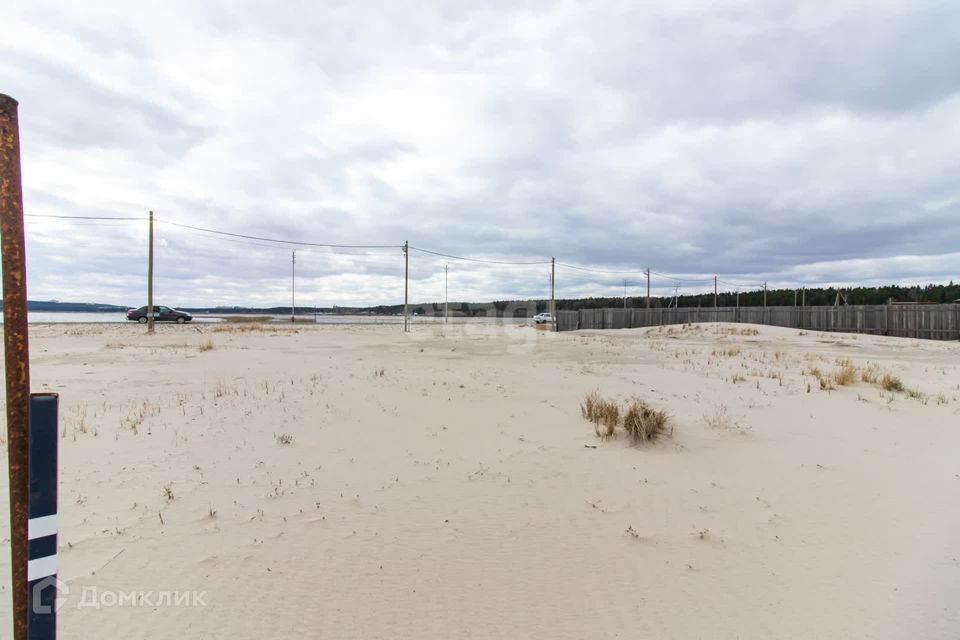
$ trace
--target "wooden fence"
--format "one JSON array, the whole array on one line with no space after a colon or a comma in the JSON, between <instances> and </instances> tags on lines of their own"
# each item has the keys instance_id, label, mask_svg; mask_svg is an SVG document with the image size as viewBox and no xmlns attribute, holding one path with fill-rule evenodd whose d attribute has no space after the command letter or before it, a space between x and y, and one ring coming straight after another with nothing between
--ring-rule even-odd
<instances>
[{"instance_id":1,"label":"wooden fence","mask_svg":"<svg viewBox=\"0 0 960 640\"><path fill-rule=\"evenodd\" d=\"M853 305L830 307L731 307L628 309L588 309L576 311L559 311L557 315L558 331L585 329L616 329L705 322L721 322L763 324L819 331L862 333L915 338L950 340L960 339L960 304L936 305Z\"/></svg>"}]
</instances>

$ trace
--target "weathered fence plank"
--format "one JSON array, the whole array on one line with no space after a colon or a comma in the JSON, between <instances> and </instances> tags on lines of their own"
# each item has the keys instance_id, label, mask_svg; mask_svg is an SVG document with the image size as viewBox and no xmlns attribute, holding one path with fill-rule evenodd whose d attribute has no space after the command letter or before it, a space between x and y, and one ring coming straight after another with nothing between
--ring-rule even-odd
<instances>
[{"instance_id":1,"label":"weathered fence plank","mask_svg":"<svg viewBox=\"0 0 960 640\"><path fill-rule=\"evenodd\" d=\"M587 309L576 311L559 311L557 319L560 332L583 329L616 329L705 322L722 322L763 324L808 330L874 334L925 339L960 340L960 304L938 305L851 305L835 307L752 307L625 309Z\"/></svg>"}]
</instances>

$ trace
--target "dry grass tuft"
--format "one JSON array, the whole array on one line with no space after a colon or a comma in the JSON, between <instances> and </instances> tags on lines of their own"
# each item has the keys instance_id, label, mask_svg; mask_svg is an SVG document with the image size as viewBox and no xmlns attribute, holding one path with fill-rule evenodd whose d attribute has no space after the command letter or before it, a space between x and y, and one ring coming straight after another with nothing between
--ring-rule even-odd
<instances>
[{"instance_id":1,"label":"dry grass tuft","mask_svg":"<svg viewBox=\"0 0 960 640\"><path fill-rule=\"evenodd\" d=\"M827 373L815 367L809 369L806 374L816 377L819 382L820 388L824 390L832 390L839 387L855 384L859 381L870 384L875 384L887 391L894 392L904 392L908 391L900 379L895 375L885 372L876 364L872 363L862 367L857 367L850 359L839 359L835 362L840 368L835 371Z\"/></svg>"},{"instance_id":2,"label":"dry grass tuft","mask_svg":"<svg viewBox=\"0 0 960 640\"><path fill-rule=\"evenodd\" d=\"M883 389L887 391L898 392L903 392L905 388L902 382L898 377L888 373L884 373L880 380L880 384Z\"/></svg>"},{"instance_id":3,"label":"dry grass tuft","mask_svg":"<svg viewBox=\"0 0 960 640\"><path fill-rule=\"evenodd\" d=\"M742 349L738 346L734 346L723 349L718 350L714 350L712 353L713 356L717 356L734 357L740 355Z\"/></svg>"},{"instance_id":4,"label":"dry grass tuft","mask_svg":"<svg viewBox=\"0 0 960 640\"><path fill-rule=\"evenodd\" d=\"M715 329L714 333L718 335L733 335L754 336L759 335L759 330L751 327L740 327L720 326Z\"/></svg>"},{"instance_id":5,"label":"dry grass tuft","mask_svg":"<svg viewBox=\"0 0 960 640\"><path fill-rule=\"evenodd\" d=\"M913 399L919 400L924 402L925 405L927 399L926 394L921 391L917 389L906 389L905 391L908 396Z\"/></svg>"},{"instance_id":6,"label":"dry grass tuft","mask_svg":"<svg viewBox=\"0 0 960 640\"><path fill-rule=\"evenodd\" d=\"M283 433L276 435L276 440L278 444L283 445L289 445L293 443L294 439L293 435L288 433Z\"/></svg>"},{"instance_id":7,"label":"dry grass tuft","mask_svg":"<svg viewBox=\"0 0 960 640\"><path fill-rule=\"evenodd\" d=\"M843 359L836 362L840 367L840 369L832 374L831 379L838 386L845 386L853 384L857 381L857 369L850 360Z\"/></svg>"},{"instance_id":8,"label":"dry grass tuft","mask_svg":"<svg viewBox=\"0 0 960 640\"><path fill-rule=\"evenodd\" d=\"M615 402L602 398L596 391L587 393L581 405L582 416L594 424L596 434L602 438L613 436L620 419L620 411L618 406Z\"/></svg>"},{"instance_id":9,"label":"dry grass tuft","mask_svg":"<svg viewBox=\"0 0 960 640\"><path fill-rule=\"evenodd\" d=\"M214 345L211 339L205 342L200 344L198 348L200 352L205 352L214 349Z\"/></svg>"},{"instance_id":10,"label":"dry grass tuft","mask_svg":"<svg viewBox=\"0 0 960 640\"><path fill-rule=\"evenodd\" d=\"M864 383L875 384L881 379L881 371L879 366L874 363L866 366L860 372L861 379Z\"/></svg>"},{"instance_id":11,"label":"dry grass tuft","mask_svg":"<svg viewBox=\"0 0 960 640\"><path fill-rule=\"evenodd\" d=\"M598 392L593 391L586 394L580 406L582 415L583 418L592 422L596 413L598 403L602 400Z\"/></svg>"},{"instance_id":12,"label":"dry grass tuft","mask_svg":"<svg viewBox=\"0 0 960 640\"><path fill-rule=\"evenodd\" d=\"M623 418L623 427L634 443L639 444L655 440L668 433L667 427L669 419L665 411L654 409L641 400L633 400L628 406Z\"/></svg>"},{"instance_id":13,"label":"dry grass tuft","mask_svg":"<svg viewBox=\"0 0 960 640\"><path fill-rule=\"evenodd\" d=\"M227 316L223 318L223 323L240 324L259 324L261 325L265 322L271 320L273 316L255 315L257 316Z\"/></svg>"},{"instance_id":14,"label":"dry grass tuft","mask_svg":"<svg viewBox=\"0 0 960 640\"><path fill-rule=\"evenodd\" d=\"M716 429L740 429L741 418L734 417L725 403L720 403L715 405L712 412L702 414L704 421L709 427Z\"/></svg>"},{"instance_id":15,"label":"dry grass tuft","mask_svg":"<svg viewBox=\"0 0 960 640\"><path fill-rule=\"evenodd\" d=\"M231 333L260 332L265 331L266 329L262 321L258 321L254 323L245 323L239 324L225 323L217 324L211 331L219 333L227 332Z\"/></svg>"}]
</instances>

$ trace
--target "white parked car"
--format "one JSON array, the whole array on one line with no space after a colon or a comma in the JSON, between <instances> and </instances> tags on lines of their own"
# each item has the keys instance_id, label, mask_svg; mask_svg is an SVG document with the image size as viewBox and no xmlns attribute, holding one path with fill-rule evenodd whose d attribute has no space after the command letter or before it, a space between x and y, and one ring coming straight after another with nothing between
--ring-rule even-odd
<instances>
[{"instance_id":1,"label":"white parked car","mask_svg":"<svg viewBox=\"0 0 960 640\"><path fill-rule=\"evenodd\" d=\"M549 313L541 313L534 316L533 319L536 324L551 323L553 322L553 316Z\"/></svg>"}]
</instances>

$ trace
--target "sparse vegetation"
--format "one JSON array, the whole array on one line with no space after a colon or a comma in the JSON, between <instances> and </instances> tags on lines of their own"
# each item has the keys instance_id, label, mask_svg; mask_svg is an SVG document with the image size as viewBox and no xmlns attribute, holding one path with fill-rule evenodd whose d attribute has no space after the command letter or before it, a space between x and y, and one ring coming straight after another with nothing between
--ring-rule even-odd
<instances>
[{"instance_id":1,"label":"sparse vegetation","mask_svg":"<svg viewBox=\"0 0 960 640\"><path fill-rule=\"evenodd\" d=\"M925 401L926 399L926 395L918 389L906 389L905 392L910 398L918 400Z\"/></svg>"},{"instance_id":2,"label":"sparse vegetation","mask_svg":"<svg viewBox=\"0 0 960 640\"><path fill-rule=\"evenodd\" d=\"M833 382L838 386L844 386L852 384L857 381L857 369L850 360L845 359L843 360L838 360L837 364L840 366L840 369L834 372L831 377Z\"/></svg>"},{"instance_id":3,"label":"sparse vegetation","mask_svg":"<svg viewBox=\"0 0 960 640\"><path fill-rule=\"evenodd\" d=\"M721 325L716 328L715 334L720 335L731 335L754 336L759 335L759 330L752 327L734 327Z\"/></svg>"},{"instance_id":4,"label":"sparse vegetation","mask_svg":"<svg viewBox=\"0 0 960 640\"><path fill-rule=\"evenodd\" d=\"M289 445L293 443L294 439L293 435L288 433L282 433L275 436L277 443L281 445Z\"/></svg>"},{"instance_id":5,"label":"sparse vegetation","mask_svg":"<svg viewBox=\"0 0 960 640\"><path fill-rule=\"evenodd\" d=\"M899 377L888 373L884 373L880 380L880 385L884 390L894 392L903 392L905 388Z\"/></svg>"},{"instance_id":6,"label":"sparse vegetation","mask_svg":"<svg viewBox=\"0 0 960 640\"><path fill-rule=\"evenodd\" d=\"M587 393L581 405L582 416L594 424L596 434L603 438L613 436L620 417L619 407L615 402L602 398L597 391Z\"/></svg>"},{"instance_id":7,"label":"sparse vegetation","mask_svg":"<svg viewBox=\"0 0 960 640\"><path fill-rule=\"evenodd\" d=\"M831 390L840 387L854 384L859 381L870 384L876 384L886 391L897 392L904 392L906 388L898 377L890 373L884 373L878 365L872 363L863 367L857 367L850 359L840 359L835 362L840 369L827 373L816 367L812 367L804 373L818 379L821 390Z\"/></svg>"},{"instance_id":8,"label":"sparse vegetation","mask_svg":"<svg viewBox=\"0 0 960 640\"><path fill-rule=\"evenodd\" d=\"M268 323L261 317L247 317L236 319L225 319L225 321L217 324L213 327L212 331L218 333L234 333L267 332L273 333L282 332L298 332L299 330L286 324ZM309 322L314 322L311 317Z\"/></svg>"},{"instance_id":9,"label":"sparse vegetation","mask_svg":"<svg viewBox=\"0 0 960 640\"><path fill-rule=\"evenodd\" d=\"M198 348L200 352L205 352L214 349L214 345L211 339L205 342L200 344Z\"/></svg>"},{"instance_id":10,"label":"sparse vegetation","mask_svg":"<svg viewBox=\"0 0 960 640\"><path fill-rule=\"evenodd\" d=\"M163 487L163 495L167 501L173 501L175 497L172 488L172 483L169 483Z\"/></svg>"},{"instance_id":11,"label":"sparse vegetation","mask_svg":"<svg viewBox=\"0 0 960 640\"><path fill-rule=\"evenodd\" d=\"M861 369L860 376L862 381L869 384L876 384L880 378L882 374L878 365L874 364L869 364Z\"/></svg>"},{"instance_id":12,"label":"sparse vegetation","mask_svg":"<svg viewBox=\"0 0 960 640\"><path fill-rule=\"evenodd\" d=\"M654 409L644 402L639 400L633 400L628 406L623 418L623 428L635 444L639 444L654 440L667 433L668 416L664 411Z\"/></svg>"},{"instance_id":13,"label":"sparse vegetation","mask_svg":"<svg viewBox=\"0 0 960 640\"><path fill-rule=\"evenodd\" d=\"M712 411L704 413L703 418L705 423L710 427L716 429L736 429L740 427L740 418L736 418L730 413L729 409L725 403L720 403L715 405Z\"/></svg>"},{"instance_id":14,"label":"sparse vegetation","mask_svg":"<svg viewBox=\"0 0 960 640\"><path fill-rule=\"evenodd\" d=\"M717 356L734 357L740 355L742 349L738 346L734 346L723 349L718 350L714 350L712 353L713 356Z\"/></svg>"},{"instance_id":15,"label":"sparse vegetation","mask_svg":"<svg viewBox=\"0 0 960 640\"><path fill-rule=\"evenodd\" d=\"M265 329L263 322L259 320L254 323L244 323L240 324L224 323L216 325L212 330L214 332L221 333L225 332L234 333L241 333L259 331L264 331Z\"/></svg>"},{"instance_id":16,"label":"sparse vegetation","mask_svg":"<svg viewBox=\"0 0 960 640\"><path fill-rule=\"evenodd\" d=\"M581 404L581 412L583 417L594 424L595 432L598 437L605 438L615 435L616 426L620 425L634 443L648 442L668 433L669 418L665 412L653 408L643 401L635 399L630 402L623 411L615 401L603 398L597 391L587 393Z\"/></svg>"}]
</instances>

